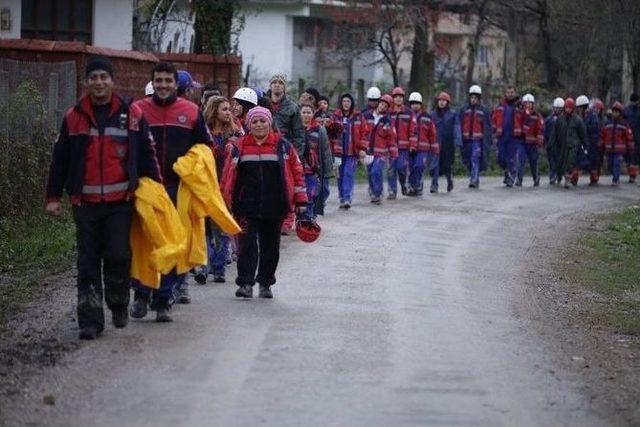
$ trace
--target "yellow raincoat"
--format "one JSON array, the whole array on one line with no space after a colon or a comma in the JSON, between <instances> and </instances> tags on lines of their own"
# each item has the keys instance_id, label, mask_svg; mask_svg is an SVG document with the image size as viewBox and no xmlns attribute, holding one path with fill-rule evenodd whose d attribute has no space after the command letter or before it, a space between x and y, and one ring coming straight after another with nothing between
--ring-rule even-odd
<instances>
[{"instance_id":1,"label":"yellow raincoat","mask_svg":"<svg viewBox=\"0 0 640 427\"><path fill-rule=\"evenodd\" d=\"M161 274L168 274L184 256L187 249L187 233L181 222L177 211L167 193L163 185L148 178L142 177L135 192L134 209L130 234L130 244L132 252L131 271L131 277L140 281L143 285L155 289L159 288Z\"/></svg>"},{"instance_id":2,"label":"yellow raincoat","mask_svg":"<svg viewBox=\"0 0 640 427\"><path fill-rule=\"evenodd\" d=\"M220 190L216 173L215 161L211 149L203 144L196 144L184 155L179 158L173 165L173 170L181 177L177 197L177 210L183 225L187 230L187 251L179 260L177 266L177 273L182 274L197 266L207 264L207 250L205 234L205 217L210 217L220 228L224 232L231 235L239 233L241 229L228 211Z\"/></svg>"}]
</instances>

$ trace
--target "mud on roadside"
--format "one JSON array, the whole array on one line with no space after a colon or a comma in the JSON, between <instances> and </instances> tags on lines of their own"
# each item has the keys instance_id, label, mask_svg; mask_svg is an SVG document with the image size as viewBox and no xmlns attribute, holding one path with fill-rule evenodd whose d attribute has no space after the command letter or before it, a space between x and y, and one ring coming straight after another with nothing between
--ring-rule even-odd
<instances>
[{"instance_id":1,"label":"mud on roadside","mask_svg":"<svg viewBox=\"0 0 640 427\"><path fill-rule=\"evenodd\" d=\"M578 213L550 226L554 232L543 235L553 236L552 240L536 239L530 254L534 262L521 274L525 281L523 307L517 308L530 315L531 324L535 331L554 351L558 365L580 379L582 392L594 411L613 421L617 425L640 425L640 336L618 334L607 320L616 304L620 303L615 296L605 296L590 290L577 281L567 266L578 261L580 250L579 238L582 234L600 230L602 226L600 215L585 216Z\"/></svg>"}]
</instances>

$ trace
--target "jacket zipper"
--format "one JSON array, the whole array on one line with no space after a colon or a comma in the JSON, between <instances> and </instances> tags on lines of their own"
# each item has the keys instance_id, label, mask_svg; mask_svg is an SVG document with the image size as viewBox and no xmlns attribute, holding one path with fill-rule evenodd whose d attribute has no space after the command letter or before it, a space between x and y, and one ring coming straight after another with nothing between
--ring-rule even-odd
<instances>
[{"instance_id":1,"label":"jacket zipper","mask_svg":"<svg viewBox=\"0 0 640 427\"><path fill-rule=\"evenodd\" d=\"M162 155L162 169L161 173L166 180L166 176L165 174L166 166L166 155L167 151L166 130L166 103L162 103L165 104L162 106L163 110L163 131L162 146L163 150Z\"/></svg>"}]
</instances>

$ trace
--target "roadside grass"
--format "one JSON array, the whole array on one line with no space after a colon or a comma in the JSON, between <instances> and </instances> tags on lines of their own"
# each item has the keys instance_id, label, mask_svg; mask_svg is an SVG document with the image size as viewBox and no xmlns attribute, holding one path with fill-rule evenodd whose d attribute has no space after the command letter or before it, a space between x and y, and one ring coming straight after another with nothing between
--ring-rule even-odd
<instances>
[{"instance_id":1,"label":"roadside grass","mask_svg":"<svg viewBox=\"0 0 640 427\"><path fill-rule=\"evenodd\" d=\"M631 335L640 335L640 206L634 206L605 217L601 217L601 224L578 239L574 262L569 264L569 272L577 282L600 295L607 302L604 317L607 323L619 333Z\"/></svg>"},{"instance_id":2,"label":"roadside grass","mask_svg":"<svg viewBox=\"0 0 640 427\"><path fill-rule=\"evenodd\" d=\"M20 217L0 218L0 325L4 325L7 319L16 313L26 304L39 295L43 285L42 281L46 277L64 271L71 267L74 258L73 254L75 246L75 233L74 224L69 211L69 207L65 206L65 213L62 217L57 219L49 217L42 212L32 211Z\"/></svg>"}]
</instances>

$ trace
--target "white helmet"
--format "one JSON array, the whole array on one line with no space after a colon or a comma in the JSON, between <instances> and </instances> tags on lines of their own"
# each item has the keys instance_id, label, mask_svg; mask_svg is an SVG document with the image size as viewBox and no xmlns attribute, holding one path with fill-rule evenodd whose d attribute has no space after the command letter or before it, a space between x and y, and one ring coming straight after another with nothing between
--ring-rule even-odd
<instances>
[{"instance_id":1,"label":"white helmet","mask_svg":"<svg viewBox=\"0 0 640 427\"><path fill-rule=\"evenodd\" d=\"M148 96L154 94L155 91L154 90L152 81L150 81L146 84L145 89L145 96Z\"/></svg>"},{"instance_id":2,"label":"white helmet","mask_svg":"<svg viewBox=\"0 0 640 427\"><path fill-rule=\"evenodd\" d=\"M470 94L468 95L474 94L478 95L482 95L482 90L480 86L476 85L472 85L469 89L468 93Z\"/></svg>"},{"instance_id":3,"label":"white helmet","mask_svg":"<svg viewBox=\"0 0 640 427\"><path fill-rule=\"evenodd\" d=\"M577 107L588 106L589 104L589 100L585 95L581 95L577 97L576 101L576 105Z\"/></svg>"},{"instance_id":4,"label":"white helmet","mask_svg":"<svg viewBox=\"0 0 640 427\"><path fill-rule=\"evenodd\" d=\"M412 92L409 97L408 102L409 100L409 103L413 102L422 103L423 101L422 95L420 93L416 92Z\"/></svg>"},{"instance_id":5,"label":"white helmet","mask_svg":"<svg viewBox=\"0 0 640 427\"><path fill-rule=\"evenodd\" d=\"M529 93L526 93L522 98L522 102L528 102L535 103L535 99L533 95Z\"/></svg>"},{"instance_id":6,"label":"white helmet","mask_svg":"<svg viewBox=\"0 0 640 427\"><path fill-rule=\"evenodd\" d=\"M552 106L554 108L564 108L565 103L563 98L559 97L558 97L554 99Z\"/></svg>"},{"instance_id":7,"label":"white helmet","mask_svg":"<svg viewBox=\"0 0 640 427\"><path fill-rule=\"evenodd\" d=\"M253 89L246 87L239 88L234 94L233 99L240 100L248 102L256 106L258 105L258 98L257 94Z\"/></svg>"},{"instance_id":8,"label":"white helmet","mask_svg":"<svg viewBox=\"0 0 640 427\"><path fill-rule=\"evenodd\" d=\"M367 99L374 100L378 100L382 97L380 89L374 86L375 87L370 87L367 91L366 95Z\"/></svg>"}]
</instances>

